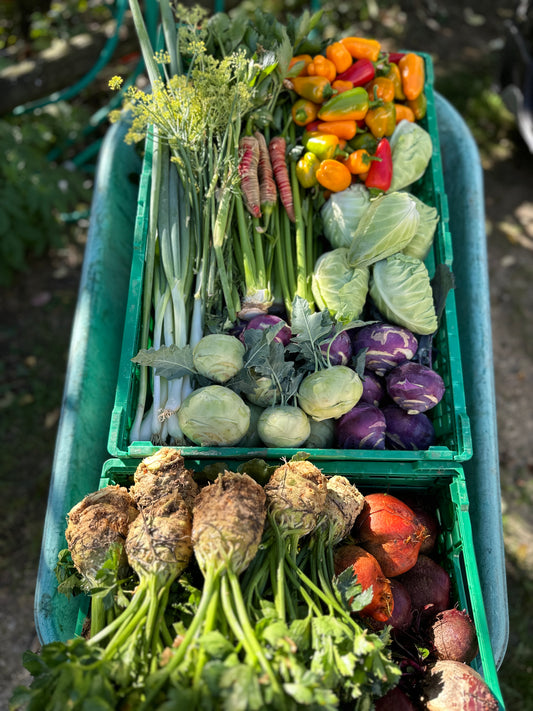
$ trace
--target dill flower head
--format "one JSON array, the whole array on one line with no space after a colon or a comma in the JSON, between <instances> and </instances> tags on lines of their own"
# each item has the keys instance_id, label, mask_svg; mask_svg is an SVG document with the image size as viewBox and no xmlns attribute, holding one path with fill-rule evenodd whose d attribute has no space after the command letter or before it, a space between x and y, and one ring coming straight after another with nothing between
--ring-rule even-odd
<instances>
[{"instance_id":1,"label":"dill flower head","mask_svg":"<svg viewBox=\"0 0 533 711\"><path fill-rule=\"evenodd\" d=\"M123 83L123 78L117 75L115 75L109 80L108 85L110 89L116 91L120 89L122 87Z\"/></svg>"}]
</instances>

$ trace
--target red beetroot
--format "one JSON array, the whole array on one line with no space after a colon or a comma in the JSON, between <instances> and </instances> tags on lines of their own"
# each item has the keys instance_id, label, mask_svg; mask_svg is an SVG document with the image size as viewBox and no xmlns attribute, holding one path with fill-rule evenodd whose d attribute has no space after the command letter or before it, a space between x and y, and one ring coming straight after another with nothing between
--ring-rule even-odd
<instances>
[{"instance_id":1,"label":"red beetroot","mask_svg":"<svg viewBox=\"0 0 533 711\"><path fill-rule=\"evenodd\" d=\"M394 602L393 613L386 622L387 625L391 625L394 629L406 630L410 627L412 619L412 605L410 596L405 586L396 579L392 579L390 582Z\"/></svg>"},{"instance_id":2,"label":"red beetroot","mask_svg":"<svg viewBox=\"0 0 533 711\"><path fill-rule=\"evenodd\" d=\"M376 700L374 707L375 711L415 711L415 707L405 693L398 687L394 687L383 697Z\"/></svg>"},{"instance_id":3,"label":"red beetroot","mask_svg":"<svg viewBox=\"0 0 533 711\"><path fill-rule=\"evenodd\" d=\"M413 609L418 611L422 617L427 619L433 614L449 608L450 599L450 578L446 570L426 555L420 554L416 563L411 569L399 577L400 582L405 586L411 598Z\"/></svg>"},{"instance_id":4,"label":"red beetroot","mask_svg":"<svg viewBox=\"0 0 533 711\"><path fill-rule=\"evenodd\" d=\"M422 498L414 496L403 499L406 504L412 509L418 519L425 527L427 531L427 535L422 542L420 549L420 553L429 554L433 551L440 531L440 524L432 508L433 503Z\"/></svg>"},{"instance_id":5,"label":"red beetroot","mask_svg":"<svg viewBox=\"0 0 533 711\"><path fill-rule=\"evenodd\" d=\"M386 493L374 493L366 496L363 509L355 523L354 532L357 542L377 559L386 577L393 577L404 573L414 566L417 560L422 542L427 534L426 529L407 505L396 497Z\"/></svg>"},{"instance_id":6,"label":"red beetroot","mask_svg":"<svg viewBox=\"0 0 533 711\"><path fill-rule=\"evenodd\" d=\"M474 659L478 651L478 642L474 623L466 611L455 608L451 608L438 613L430 623L428 631L428 640L432 643L436 659L445 659L468 663Z\"/></svg>"},{"instance_id":7,"label":"red beetroot","mask_svg":"<svg viewBox=\"0 0 533 711\"><path fill-rule=\"evenodd\" d=\"M440 660L428 672L423 683L424 694L427 711L497 711L499 705L497 700L484 680L474 669L466 664L450 660Z\"/></svg>"},{"instance_id":8,"label":"red beetroot","mask_svg":"<svg viewBox=\"0 0 533 711\"><path fill-rule=\"evenodd\" d=\"M353 575L357 577L357 581L362 587L363 592L372 586L373 596L371 603L357 613L361 616L367 616L379 622L383 622L389 618L393 611L394 603L392 595L390 582L384 575L377 560L370 554L362 548L354 544L346 544L340 546L335 550L334 559L335 574L338 575L349 567L353 569Z\"/></svg>"}]
</instances>

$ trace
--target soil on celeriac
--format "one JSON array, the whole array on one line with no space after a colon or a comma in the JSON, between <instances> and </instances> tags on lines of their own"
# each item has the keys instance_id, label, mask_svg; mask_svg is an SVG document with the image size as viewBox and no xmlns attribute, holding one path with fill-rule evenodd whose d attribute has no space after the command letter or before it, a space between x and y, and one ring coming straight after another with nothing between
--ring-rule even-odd
<instances>
[{"instance_id":1,"label":"soil on celeriac","mask_svg":"<svg viewBox=\"0 0 533 711\"><path fill-rule=\"evenodd\" d=\"M29 262L27 271L18 275L12 287L1 289L0 354L1 490L0 541L0 708L6 708L13 688L30 680L20 660L25 649L39 649L33 619L33 598L62 391L66 369L71 326L77 297L86 228L82 223L70 245L43 258ZM504 131L485 127L482 113L471 126L483 158L491 309L503 517L509 603L510 635L507 654L498 673L508 711L522 711L533 707L533 622L529 605L533 584L533 406L533 191L533 158L508 118ZM390 42L390 49L404 47L432 54L438 90L462 111L482 76L497 90L505 19L513 18L518 2L500 2L497 11L482 1L437 3L413 0L409 2L378 2L378 17L361 26L361 32Z\"/></svg>"}]
</instances>

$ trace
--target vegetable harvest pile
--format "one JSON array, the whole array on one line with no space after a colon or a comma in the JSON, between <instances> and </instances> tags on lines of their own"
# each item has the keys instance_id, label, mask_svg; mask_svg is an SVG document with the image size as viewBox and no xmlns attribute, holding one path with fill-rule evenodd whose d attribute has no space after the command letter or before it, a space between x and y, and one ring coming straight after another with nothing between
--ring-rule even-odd
<instances>
[{"instance_id":1,"label":"vegetable harvest pile","mask_svg":"<svg viewBox=\"0 0 533 711\"><path fill-rule=\"evenodd\" d=\"M453 278L447 266L426 267L440 217L436 206L416 196L417 185L427 170L433 151L432 138L419 122L426 102L424 58L413 53L384 53L377 41L353 36L327 42L318 37L320 12L283 23L257 8L253 16L216 14L207 20L201 8L172 10L164 1L160 6L165 49L154 54L136 0L131 5L151 85L148 94L132 87L126 94L131 120L128 141L148 140L151 150L150 216L146 244L141 325L136 355L138 386L129 412L128 441L177 446L385 449L423 450L438 442L431 411L445 396L444 380L434 367L432 343ZM376 367L376 350L384 357Z\"/></svg>"},{"instance_id":2,"label":"vegetable harvest pile","mask_svg":"<svg viewBox=\"0 0 533 711\"><path fill-rule=\"evenodd\" d=\"M88 495L69 512L66 534L68 549L61 551L56 571L62 592L69 594L82 590L91 597L91 613L83 633L68 641L47 643L39 654L25 653L25 663L35 679L29 688L19 687L12 696L11 710L92 709L286 709L464 709L461 687L481 711L497 709L496 701L482 678L468 665L478 652L475 626L467 614L452 605L452 586L448 572L438 561L439 521L430 507L417 500L408 503L384 492L364 494L345 476L326 476L302 454L275 466L258 459L244 462L236 472L216 463L198 471L189 470L178 449L163 448L138 463L131 481L108 485Z\"/></svg>"}]
</instances>

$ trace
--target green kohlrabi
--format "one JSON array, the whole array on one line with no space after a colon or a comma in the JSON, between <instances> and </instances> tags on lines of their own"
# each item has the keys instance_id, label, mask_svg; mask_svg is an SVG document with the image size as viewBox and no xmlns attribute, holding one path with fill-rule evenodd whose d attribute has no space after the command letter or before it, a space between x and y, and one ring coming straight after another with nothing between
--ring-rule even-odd
<instances>
[{"instance_id":1,"label":"green kohlrabi","mask_svg":"<svg viewBox=\"0 0 533 711\"><path fill-rule=\"evenodd\" d=\"M267 408L263 411L258 420L257 427L259 436L265 445L269 447L299 447L308 439L310 432L310 424L308 416L301 408L291 405L280 405Z\"/></svg>"},{"instance_id":2,"label":"green kohlrabi","mask_svg":"<svg viewBox=\"0 0 533 711\"><path fill-rule=\"evenodd\" d=\"M243 361L245 350L243 343L236 337L228 334L214 333L202 337L194 348L192 353L194 365L198 373L219 384L225 383L243 367Z\"/></svg>"},{"instance_id":3,"label":"green kohlrabi","mask_svg":"<svg viewBox=\"0 0 533 711\"><path fill-rule=\"evenodd\" d=\"M238 443L248 431L250 420L250 410L248 406L239 395L228 388L220 385L211 385L194 390L182 403L178 413L179 424L184 434L193 442L201 446L232 446Z\"/></svg>"}]
</instances>

